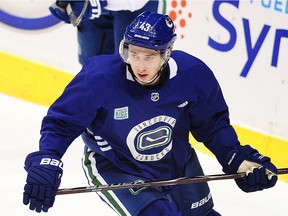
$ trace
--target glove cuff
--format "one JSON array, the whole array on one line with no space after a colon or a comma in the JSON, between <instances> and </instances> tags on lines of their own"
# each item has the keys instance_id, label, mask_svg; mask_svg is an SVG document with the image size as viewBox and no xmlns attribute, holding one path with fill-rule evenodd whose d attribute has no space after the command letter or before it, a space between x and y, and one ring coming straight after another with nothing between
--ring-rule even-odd
<instances>
[{"instance_id":1,"label":"glove cuff","mask_svg":"<svg viewBox=\"0 0 288 216\"><path fill-rule=\"evenodd\" d=\"M59 156L54 152L49 150L42 150L34 152L33 152L27 155L26 159L25 160L25 167L24 167L27 172L30 167L33 164L37 166L43 164L43 165L50 165L47 163L42 163L42 159L45 158L52 160L50 159L52 159L59 162L59 168L63 169L63 165L62 161L61 161ZM55 167L55 164L51 164L54 165Z\"/></svg>"},{"instance_id":2,"label":"glove cuff","mask_svg":"<svg viewBox=\"0 0 288 216\"><path fill-rule=\"evenodd\" d=\"M226 157L225 164L223 167L223 172L228 174L235 173L236 173L241 163L245 160L244 156L240 154L240 152L236 149L229 153L230 154Z\"/></svg>"}]
</instances>

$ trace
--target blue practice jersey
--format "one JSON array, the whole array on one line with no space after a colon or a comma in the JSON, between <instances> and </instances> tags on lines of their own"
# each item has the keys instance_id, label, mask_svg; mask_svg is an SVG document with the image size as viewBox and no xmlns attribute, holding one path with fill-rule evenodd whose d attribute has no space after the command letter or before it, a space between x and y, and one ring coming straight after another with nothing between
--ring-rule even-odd
<instances>
[{"instance_id":1,"label":"blue practice jersey","mask_svg":"<svg viewBox=\"0 0 288 216\"><path fill-rule=\"evenodd\" d=\"M173 51L168 64L168 78L161 86L153 88L146 88L134 81L125 64L119 54L96 56L89 60L66 88L62 95L52 104L42 122L40 145L40 149L52 150L62 156L74 139L80 135L87 128L97 141L97 145L88 147L106 158L122 170L152 180L174 178L181 176L190 146L189 141L189 131L199 141L204 143L216 156L220 163L224 165L227 155L239 145L236 133L229 123L228 109L218 83L209 67L195 57L181 51Z\"/></svg>"}]
</instances>

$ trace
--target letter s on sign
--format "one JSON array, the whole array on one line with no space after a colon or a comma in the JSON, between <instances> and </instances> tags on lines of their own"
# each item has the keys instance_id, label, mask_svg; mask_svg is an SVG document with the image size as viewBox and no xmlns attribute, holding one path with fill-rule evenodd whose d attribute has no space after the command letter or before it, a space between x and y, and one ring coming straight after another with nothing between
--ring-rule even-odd
<instances>
[{"instance_id":1,"label":"letter s on sign","mask_svg":"<svg viewBox=\"0 0 288 216\"><path fill-rule=\"evenodd\" d=\"M239 0L235 1L227 0L229 1L220 0L218 1L214 1L213 8L213 13L214 17L219 24L221 25L229 32L230 36L230 40L226 43L225 44L219 43L211 38L210 36L208 40L208 45L217 50L225 52L231 50L234 46L236 42L237 37L237 33L236 30L232 24L220 14L220 5L223 3L231 4L237 8L239 8Z\"/></svg>"}]
</instances>

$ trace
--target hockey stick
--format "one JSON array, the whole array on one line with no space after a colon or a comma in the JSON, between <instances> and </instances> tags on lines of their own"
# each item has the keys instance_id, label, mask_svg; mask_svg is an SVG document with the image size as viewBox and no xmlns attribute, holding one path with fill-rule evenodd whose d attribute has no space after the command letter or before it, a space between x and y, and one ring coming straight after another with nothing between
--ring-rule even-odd
<instances>
[{"instance_id":1,"label":"hockey stick","mask_svg":"<svg viewBox=\"0 0 288 216\"><path fill-rule=\"evenodd\" d=\"M239 173L235 174L228 174L208 175L192 177L185 177L168 180L152 181L148 181L146 182L142 181L138 181L126 183L110 184L106 185L92 186L83 187L67 188L59 189L57 193L57 195L73 194L79 193L94 192L98 192L110 190L126 189L131 188L150 187L165 186L174 185L187 184L205 182L217 180L236 179L243 178L245 175L245 173ZM278 175L283 174L288 174L288 168L281 168L283 169L278 169Z\"/></svg>"},{"instance_id":2,"label":"hockey stick","mask_svg":"<svg viewBox=\"0 0 288 216\"><path fill-rule=\"evenodd\" d=\"M87 8L89 4L89 0L85 0L85 2L81 11L78 17L75 14L70 4L66 2L58 1L57 2L57 6L58 6L63 9L67 11L66 12L68 16L70 21L74 27L77 27L80 23L82 20Z\"/></svg>"},{"instance_id":3,"label":"hockey stick","mask_svg":"<svg viewBox=\"0 0 288 216\"><path fill-rule=\"evenodd\" d=\"M85 13L89 3L89 0L85 0L85 2L81 12L80 13L78 17L75 15L72 9L70 4L67 5L66 10L66 11L73 26L76 27L79 25L82 20L83 17Z\"/></svg>"}]
</instances>

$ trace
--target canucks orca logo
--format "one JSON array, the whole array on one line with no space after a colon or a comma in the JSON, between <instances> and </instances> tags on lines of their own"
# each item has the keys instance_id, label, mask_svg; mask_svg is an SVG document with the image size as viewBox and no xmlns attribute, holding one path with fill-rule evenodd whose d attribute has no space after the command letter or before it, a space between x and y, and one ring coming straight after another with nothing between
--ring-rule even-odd
<instances>
[{"instance_id":1,"label":"canucks orca logo","mask_svg":"<svg viewBox=\"0 0 288 216\"><path fill-rule=\"evenodd\" d=\"M171 151L173 142L172 141L172 128L175 126L176 120L175 118L163 115L160 115L148 120L144 121L132 128L127 137L126 141L129 149L132 155L136 160L141 161L158 161L162 159L165 155Z\"/></svg>"},{"instance_id":2,"label":"canucks orca logo","mask_svg":"<svg viewBox=\"0 0 288 216\"><path fill-rule=\"evenodd\" d=\"M44 1L40 0L36 1L26 1L22 2L16 1L11 0L11 1L0 2L0 22L12 27L25 30L38 30L47 28L52 26L60 22L60 21L56 19L53 15L51 15L48 9L51 3L50 1Z\"/></svg>"},{"instance_id":3,"label":"canucks orca logo","mask_svg":"<svg viewBox=\"0 0 288 216\"><path fill-rule=\"evenodd\" d=\"M145 132L139 135L138 138L137 146L140 151L144 151L145 150L154 148L158 147L163 146L170 142L171 138L171 129L168 127L160 127L154 130Z\"/></svg>"}]
</instances>

